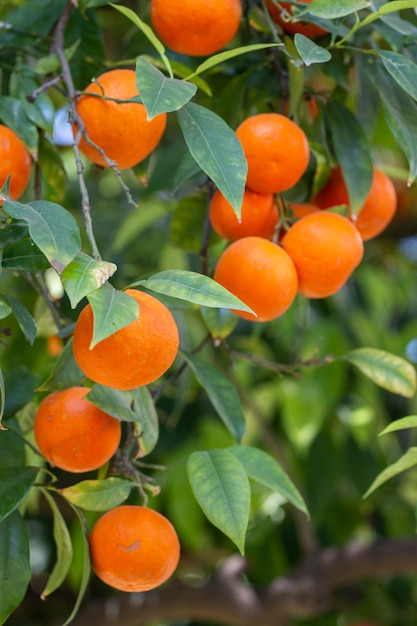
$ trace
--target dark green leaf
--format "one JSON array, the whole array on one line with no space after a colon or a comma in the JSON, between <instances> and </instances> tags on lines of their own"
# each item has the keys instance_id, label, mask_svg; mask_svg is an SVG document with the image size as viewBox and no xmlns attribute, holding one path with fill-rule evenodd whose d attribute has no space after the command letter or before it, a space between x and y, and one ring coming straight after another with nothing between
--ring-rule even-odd
<instances>
[{"instance_id":1,"label":"dark green leaf","mask_svg":"<svg viewBox=\"0 0 417 626\"><path fill-rule=\"evenodd\" d=\"M137 301L127 294L114 288L110 283L106 282L98 289L88 294L87 298L92 306L94 318L94 330L90 348L117 331L127 326L137 318L139 313L139 307Z\"/></svg>"},{"instance_id":2,"label":"dark green leaf","mask_svg":"<svg viewBox=\"0 0 417 626\"><path fill-rule=\"evenodd\" d=\"M0 469L0 522L16 509L27 495L35 481L39 469L34 467L10 467ZM0 437L2 436L2 432L0 432Z\"/></svg>"},{"instance_id":3,"label":"dark green leaf","mask_svg":"<svg viewBox=\"0 0 417 626\"><path fill-rule=\"evenodd\" d=\"M194 84L176 79L172 78L168 78L153 65L148 62L145 58L139 56L136 66L136 81L139 93L147 112L147 119L150 120L160 114L180 110L195 94L198 88Z\"/></svg>"},{"instance_id":4,"label":"dark green leaf","mask_svg":"<svg viewBox=\"0 0 417 626\"><path fill-rule=\"evenodd\" d=\"M369 8L369 4L368 0L314 0L308 6L308 12L319 17L326 19L333 19L346 16L365 8ZM301 18L302 13L301 11L300 16Z\"/></svg>"},{"instance_id":5,"label":"dark green leaf","mask_svg":"<svg viewBox=\"0 0 417 626\"><path fill-rule=\"evenodd\" d=\"M149 290L204 306L217 308L221 307L247 311L253 313L253 311L239 299L218 283L209 277L205 275L185 270L166 270L153 275L149 279L136 282L134 285L142 285Z\"/></svg>"},{"instance_id":6,"label":"dark green leaf","mask_svg":"<svg viewBox=\"0 0 417 626\"><path fill-rule=\"evenodd\" d=\"M240 441L244 433L245 427L245 417L241 405L239 396L236 389L229 379L219 370L203 359L199 357L181 352L181 354L193 371L196 377L206 392L214 407L228 429L235 438Z\"/></svg>"},{"instance_id":7,"label":"dark green leaf","mask_svg":"<svg viewBox=\"0 0 417 626\"><path fill-rule=\"evenodd\" d=\"M8 96L0 96L0 119L3 123L5 125L11 128L20 138L25 144L28 149L33 156L37 156L38 146L38 134L35 126L26 116L21 100Z\"/></svg>"},{"instance_id":8,"label":"dark green leaf","mask_svg":"<svg viewBox=\"0 0 417 626\"><path fill-rule=\"evenodd\" d=\"M4 373L5 397L5 418L9 418L33 399L38 383L38 377L25 366L21 364L14 367L9 367Z\"/></svg>"},{"instance_id":9,"label":"dark green leaf","mask_svg":"<svg viewBox=\"0 0 417 626\"><path fill-rule=\"evenodd\" d=\"M308 511L303 498L287 474L276 460L268 454L258 448L247 446L234 446L227 448L242 464L249 478L260 484L265 486L279 494L289 502L308 515Z\"/></svg>"},{"instance_id":10,"label":"dark green leaf","mask_svg":"<svg viewBox=\"0 0 417 626\"><path fill-rule=\"evenodd\" d=\"M187 471L193 492L200 506L210 522L218 528L232 540L243 554L250 509L250 486L246 473L239 460L229 451L225 449L214 449L212 450L192 453L187 462Z\"/></svg>"},{"instance_id":11,"label":"dark green leaf","mask_svg":"<svg viewBox=\"0 0 417 626\"><path fill-rule=\"evenodd\" d=\"M31 239L27 238L17 242L4 251L2 263L4 269L31 272L43 271L49 268L50 265L46 257L34 243Z\"/></svg>"},{"instance_id":12,"label":"dark green leaf","mask_svg":"<svg viewBox=\"0 0 417 626\"><path fill-rule=\"evenodd\" d=\"M7 428L0 423L0 468L3 469L9 467L24 466L26 461L26 453L25 446L19 425L14 417L7 421ZM0 382L1 380L1 369L0 371Z\"/></svg>"},{"instance_id":13,"label":"dark green leaf","mask_svg":"<svg viewBox=\"0 0 417 626\"><path fill-rule=\"evenodd\" d=\"M69 571L72 562L73 554L72 544L70 534L64 518L51 494L46 489L42 489L42 493L48 502L53 514L53 533L56 549L56 560L53 568L46 585L40 597L44 599L58 588L59 588L65 579Z\"/></svg>"},{"instance_id":14,"label":"dark green leaf","mask_svg":"<svg viewBox=\"0 0 417 626\"><path fill-rule=\"evenodd\" d=\"M37 331L36 324L34 319L25 306L11 296L8 296L7 299L12 309L14 315L23 333L32 346L35 340Z\"/></svg>"},{"instance_id":15,"label":"dark green leaf","mask_svg":"<svg viewBox=\"0 0 417 626\"><path fill-rule=\"evenodd\" d=\"M379 487L387 481L408 469L417 465L417 447L410 447L397 461L386 468L377 476L363 497L366 498Z\"/></svg>"},{"instance_id":16,"label":"dark green leaf","mask_svg":"<svg viewBox=\"0 0 417 626\"><path fill-rule=\"evenodd\" d=\"M51 30L56 21L62 13L66 5L66 0L30 0L30 2L25 2L18 8L7 16L7 22L11 24L15 27L2 34L2 43L4 46L8 45L24 47L29 47L33 46L40 36L47 35Z\"/></svg>"},{"instance_id":17,"label":"dark green leaf","mask_svg":"<svg viewBox=\"0 0 417 626\"><path fill-rule=\"evenodd\" d=\"M29 560L29 542L25 524L21 516L18 511L15 511L0 523L0 624L3 624L8 617L20 604L24 597L31 578L31 570Z\"/></svg>"},{"instance_id":18,"label":"dark green leaf","mask_svg":"<svg viewBox=\"0 0 417 626\"><path fill-rule=\"evenodd\" d=\"M133 392L133 411L140 417L135 425L134 424L139 447L138 458L141 458L149 454L157 444L159 436L159 424L158 417L154 402L151 394L146 386L136 388Z\"/></svg>"},{"instance_id":19,"label":"dark green leaf","mask_svg":"<svg viewBox=\"0 0 417 626\"><path fill-rule=\"evenodd\" d=\"M369 192L373 177L373 164L369 146L365 134L356 117L349 109L339 102L335 101L329 101L326 107L326 112L332 139L332 143L337 159L341 166L348 191L351 211L355 214L359 212Z\"/></svg>"},{"instance_id":20,"label":"dark green leaf","mask_svg":"<svg viewBox=\"0 0 417 626\"><path fill-rule=\"evenodd\" d=\"M90 392L85 397L86 400L92 403L108 414L122 421L134 422L138 422L140 418L130 407L131 394L128 392L121 391L108 387L97 384L94 384Z\"/></svg>"},{"instance_id":21,"label":"dark green leaf","mask_svg":"<svg viewBox=\"0 0 417 626\"><path fill-rule=\"evenodd\" d=\"M110 477L103 480L88 480L82 481L72 486L60 489L61 495L75 506L84 509L92 511L107 511L119 505L127 499L134 485L131 481L115 477Z\"/></svg>"},{"instance_id":22,"label":"dark green leaf","mask_svg":"<svg viewBox=\"0 0 417 626\"><path fill-rule=\"evenodd\" d=\"M53 371L47 380L39 387L39 391L43 391L62 390L72 386L76 386L82 383L85 379L85 375L78 366L74 358L72 347L72 338L64 347L58 357Z\"/></svg>"},{"instance_id":23,"label":"dark green leaf","mask_svg":"<svg viewBox=\"0 0 417 626\"><path fill-rule=\"evenodd\" d=\"M297 33L294 37L294 42L298 52L306 66L316 63L324 63L330 61L331 55L328 50L314 43L312 40L301 34Z\"/></svg>"},{"instance_id":24,"label":"dark green leaf","mask_svg":"<svg viewBox=\"0 0 417 626\"><path fill-rule=\"evenodd\" d=\"M60 274L81 248L81 241L80 232L75 218L65 209L59 205L48 201L35 201L25 205L17 202L5 201L2 208L10 217L27 222L31 238L45 255L54 269Z\"/></svg>"},{"instance_id":25,"label":"dark green leaf","mask_svg":"<svg viewBox=\"0 0 417 626\"><path fill-rule=\"evenodd\" d=\"M377 385L392 392L405 397L412 397L416 390L416 372L414 367L406 360L396 355L382 350L371 348L359 348L350 351L341 357L345 360L354 365Z\"/></svg>"},{"instance_id":26,"label":"dark green leaf","mask_svg":"<svg viewBox=\"0 0 417 626\"><path fill-rule=\"evenodd\" d=\"M379 435L383 435L401 430L413 428L417 428L417 415L410 415L412 416L407 416L396 420L390 423Z\"/></svg>"},{"instance_id":27,"label":"dark green leaf","mask_svg":"<svg viewBox=\"0 0 417 626\"><path fill-rule=\"evenodd\" d=\"M417 100L417 64L407 57L401 54L387 50L379 50L378 52L386 69L394 79L413 99Z\"/></svg>"},{"instance_id":28,"label":"dark green leaf","mask_svg":"<svg viewBox=\"0 0 417 626\"><path fill-rule=\"evenodd\" d=\"M208 109L197 104L189 103L176 113L187 145L193 157L203 170L212 180L233 207L238 217L240 213L247 174L247 162L241 145L233 130L217 115Z\"/></svg>"},{"instance_id":29,"label":"dark green leaf","mask_svg":"<svg viewBox=\"0 0 417 626\"><path fill-rule=\"evenodd\" d=\"M113 263L102 261L98 261L83 252L79 252L71 262L70 262L62 273L61 277L64 288L70 300L72 308L75 308L80 301L86 296L100 287L113 275L118 267Z\"/></svg>"}]
</instances>

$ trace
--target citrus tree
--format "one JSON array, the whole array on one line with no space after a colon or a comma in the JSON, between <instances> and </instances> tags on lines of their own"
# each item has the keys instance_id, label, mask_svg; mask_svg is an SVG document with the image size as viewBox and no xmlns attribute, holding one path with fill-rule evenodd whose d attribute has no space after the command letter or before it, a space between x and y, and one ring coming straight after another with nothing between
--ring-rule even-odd
<instances>
[{"instance_id":1,"label":"citrus tree","mask_svg":"<svg viewBox=\"0 0 417 626\"><path fill-rule=\"evenodd\" d=\"M2 270L0 277L1 351L0 402L0 623L9 625L172 624L415 626L416 562L415 514L417 322L416 260L417 94L417 2L402 0L319 0L282 3L276 0L4 0L0 7L0 239Z\"/></svg>"}]
</instances>

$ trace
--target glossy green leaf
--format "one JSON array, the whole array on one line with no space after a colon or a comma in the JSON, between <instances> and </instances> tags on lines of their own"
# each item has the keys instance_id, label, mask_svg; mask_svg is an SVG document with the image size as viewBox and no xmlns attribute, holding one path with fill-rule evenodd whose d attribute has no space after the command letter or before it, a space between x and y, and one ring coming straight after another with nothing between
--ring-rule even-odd
<instances>
[{"instance_id":1,"label":"glossy green leaf","mask_svg":"<svg viewBox=\"0 0 417 626\"><path fill-rule=\"evenodd\" d=\"M96 260L83 252L79 252L71 262L70 262L62 273L61 277L64 288L70 300L71 306L74 309L80 301L86 296L100 287L115 273L117 266L113 263Z\"/></svg>"},{"instance_id":2,"label":"glossy green leaf","mask_svg":"<svg viewBox=\"0 0 417 626\"><path fill-rule=\"evenodd\" d=\"M377 476L363 497L367 497L384 483L406 470L417 465L417 447L410 447L397 461L386 468Z\"/></svg>"},{"instance_id":3,"label":"glossy green leaf","mask_svg":"<svg viewBox=\"0 0 417 626\"><path fill-rule=\"evenodd\" d=\"M201 314L208 329L215 342L219 342L229 336L233 331L238 321L238 317L227 308L213 308L201 307Z\"/></svg>"},{"instance_id":4,"label":"glossy green leaf","mask_svg":"<svg viewBox=\"0 0 417 626\"><path fill-rule=\"evenodd\" d=\"M60 489L61 495L75 506L90 511L107 511L119 505L127 499L134 485L131 481L115 477L110 477L102 480L85 480L66 488Z\"/></svg>"},{"instance_id":5,"label":"glossy green leaf","mask_svg":"<svg viewBox=\"0 0 417 626\"><path fill-rule=\"evenodd\" d=\"M148 40L159 54L171 78L173 77L173 72L168 58L165 54L165 48L161 41L156 36L150 26L140 19L138 15L134 11L127 7L117 5L113 3L109 3L113 8L117 10L130 20L142 33Z\"/></svg>"},{"instance_id":6,"label":"glossy green leaf","mask_svg":"<svg viewBox=\"0 0 417 626\"><path fill-rule=\"evenodd\" d=\"M216 308L221 307L246 311L253 313L253 311L238 298L229 292L228 290L208 276L186 270L166 270L153 275L149 279L136 282L134 285L143 285L148 290L184 300L203 306Z\"/></svg>"},{"instance_id":7,"label":"glossy green leaf","mask_svg":"<svg viewBox=\"0 0 417 626\"><path fill-rule=\"evenodd\" d=\"M35 467L9 467L7 468L0 468L0 522L16 509L27 495L36 479L37 474L39 470Z\"/></svg>"},{"instance_id":8,"label":"glossy green leaf","mask_svg":"<svg viewBox=\"0 0 417 626\"><path fill-rule=\"evenodd\" d=\"M196 95L197 87L192 83L183 81L173 78L168 78L158 69L144 58L139 56L136 65L136 82L140 96L147 112L147 119L150 120L160 114L179 110Z\"/></svg>"},{"instance_id":9,"label":"glossy green leaf","mask_svg":"<svg viewBox=\"0 0 417 626\"><path fill-rule=\"evenodd\" d=\"M308 515L308 511L305 502L298 490L280 464L272 457L261 449L248 446L234 446L227 448L242 464L249 478L260 484L265 486L279 494L289 502Z\"/></svg>"},{"instance_id":10,"label":"glossy green leaf","mask_svg":"<svg viewBox=\"0 0 417 626\"><path fill-rule=\"evenodd\" d=\"M412 397L416 390L416 372L414 367L406 360L396 355L382 350L371 348L359 348L350 351L341 357L345 360L354 365L377 385L393 393L406 397Z\"/></svg>"},{"instance_id":11,"label":"glossy green leaf","mask_svg":"<svg viewBox=\"0 0 417 626\"><path fill-rule=\"evenodd\" d=\"M326 49L318 45L304 35L297 33L294 37L294 42L297 50L305 65L309 66L315 63L324 63L331 60L331 53Z\"/></svg>"},{"instance_id":12,"label":"glossy green leaf","mask_svg":"<svg viewBox=\"0 0 417 626\"><path fill-rule=\"evenodd\" d=\"M412 98L417 99L417 64L410 59L402 54L387 50L379 50L378 53L386 69L394 79Z\"/></svg>"},{"instance_id":13,"label":"glossy green leaf","mask_svg":"<svg viewBox=\"0 0 417 626\"><path fill-rule=\"evenodd\" d=\"M4 251L2 262L3 269L30 272L44 271L49 268L50 264L45 256L31 239L25 238L9 247Z\"/></svg>"},{"instance_id":14,"label":"glossy green leaf","mask_svg":"<svg viewBox=\"0 0 417 626\"><path fill-rule=\"evenodd\" d=\"M371 186L373 177L373 164L369 145L364 132L356 116L346 107L342 103L335 101L329 101L326 107L326 113L333 146L337 160L341 166L348 191L351 210L354 214L358 213L364 202Z\"/></svg>"},{"instance_id":15,"label":"glossy green leaf","mask_svg":"<svg viewBox=\"0 0 417 626\"><path fill-rule=\"evenodd\" d=\"M0 300L0 319L3 319L8 316L12 313L12 309L11 308L7 303L2 300Z\"/></svg>"},{"instance_id":16,"label":"glossy green leaf","mask_svg":"<svg viewBox=\"0 0 417 626\"><path fill-rule=\"evenodd\" d=\"M410 184L417 176L417 104L409 95L399 88L397 82L381 68L376 68L376 74L374 77L376 87L380 95L383 104L385 116L390 129L398 145L404 153L408 161L410 170L408 181Z\"/></svg>"},{"instance_id":17,"label":"glossy green leaf","mask_svg":"<svg viewBox=\"0 0 417 626\"><path fill-rule=\"evenodd\" d=\"M136 388L133 392L133 412L140 417L134 425L135 433L137 438L139 449L137 458L141 458L149 454L154 448L158 442L159 434L159 425L158 416L152 396L150 392L146 386Z\"/></svg>"},{"instance_id":18,"label":"glossy green leaf","mask_svg":"<svg viewBox=\"0 0 417 626\"><path fill-rule=\"evenodd\" d=\"M401 430L413 428L417 428L417 415L410 415L412 416L407 416L396 420L390 423L379 435L380 436Z\"/></svg>"},{"instance_id":19,"label":"glossy green leaf","mask_svg":"<svg viewBox=\"0 0 417 626\"><path fill-rule=\"evenodd\" d=\"M91 572L91 564L89 547L89 543L85 533L87 526L86 520L80 510L76 507L71 506L75 514L77 523L80 525L82 540L77 556L82 561L82 572L80 584L75 604L70 615L62 626L68 626L73 620L77 614L84 597L87 590Z\"/></svg>"},{"instance_id":20,"label":"glossy green leaf","mask_svg":"<svg viewBox=\"0 0 417 626\"><path fill-rule=\"evenodd\" d=\"M238 393L235 387L229 379L219 370L205 360L199 357L181 352L181 356L185 359L208 396L218 414L230 432L239 442L243 436L245 428L245 418Z\"/></svg>"},{"instance_id":21,"label":"glossy green leaf","mask_svg":"<svg viewBox=\"0 0 417 626\"><path fill-rule=\"evenodd\" d=\"M87 298L93 309L94 321L94 326L93 337L90 346L91 349L98 343L112 334L128 325L138 317L139 311L138 303L132 297L125 293L115 289L110 283L106 282L100 288L88 294Z\"/></svg>"},{"instance_id":22,"label":"glossy green leaf","mask_svg":"<svg viewBox=\"0 0 417 626\"><path fill-rule=\"evenodd\" d=\"M37 329L35 320L29 312L24 305L23 305L17 300L10 296L7 297L8 302L19 325L26 338L27 338L32 346L36 338Z\"/></svg>"},{"instance_id":23,"label":"glossy green leaf","mask_svg":"<svg viewBox=\"0 0 417 626\"><path fill-rule=\"evenodd\" d=\"M63 348L56 361L54 369L48 379L39 387L39 391L50 391L67 389L68 387L80 385L84 381L86 377L85 375L78 366L74 358L72 347L72 338Z\"/></svg>"},{"instance_id":24,"label":"glossy green leaf","mask_svg":"<svg viewBox=\"0 0 417 626\"><path fill-rule=\"evenodd\" d=\"M91 390L85 397L86 400L92 403L108 414L122 421L135 422L139 421L139 416L130 408L131 398L131 393L117 390L109 387L103 386L98 384L94 384Z\"/></svg>"},{"instance_id":25,"label":"glossy green leaf","mask_svg":"<svg viewBox=\"0 0 417 626\"><path fill-rule=\"evenodd\" d=\"M218 115L206 108L190 102L177 112L179 122L187 145L193 157L203 170L220 190L232 206L239 218L241 209L247 174L247 162L241 145L234 131Z\"/></svg>"},{"instance_id":26,"label":"glossy green leaf","mask_svg":"<svg viewBox=\"0 0 417 626\"><path fill-rule=\"evenodd\" d=\"M29 542L25 523L18 511L15 511L0 523L0 624L4 624L6 620L11 614L20 604L23 600L31 578L31 571L29 559Z\"/></svg>"},{"instance_id":27,"label":"glossy green leaf","mask_svg":"<svg viewBox=\"0 0 417 626\"><path fill-rule=\"evenodd\" d=\"M81 248L80 232L76 220L66 209L55 203L46 201L35 201L25 205L17 202L5 201L2 209L12 218L22 220L28 224L30 236L47 258L54 269L60 274Z\"/></svg>"},{"instance_id":28,"label":"glossy green leaf","mask_svg":"<svg viewBox=\"0 0 417 626\"><path fill-rule=\"evenodd\" d=\"M40 597L44 599L49 595L59 588L65 579L69 571L72 562L73 554L72 544L70 534L65 520L54 499L47 489L42 489L42 492L50 507L53 515L53 533L56 549L56 560L45 587Z\"/></svg>"},{"instance_id":29,"label":"glossy green leaf","mask_svg":"<svg viewBox=\"0 0 417 626\"><path fill-rule=\"evenodd\" d=\"M187 470L191 487L196 498L203 511L211 523L218 528L234 542L242 554L244 554L245 537L248 524L250 508L250 485L245 471L239 460L229 451L225 449L214 449L210 450L192 453L187 462Z\"/></svg>"},{"instance_id":30,"label":"glossy green leaf","mask_svg":"<svg viewBox=\"0 0 417 626\"><path fill-rule=\"evenodd\" d=\"M314 0L308 6L308 12L319 17L326 19L334 19L346 16L365 8L369 8L369 4L368 0ZM300 18L301 16L303 12L300 12Z\"/></svg>"}]
</instances>

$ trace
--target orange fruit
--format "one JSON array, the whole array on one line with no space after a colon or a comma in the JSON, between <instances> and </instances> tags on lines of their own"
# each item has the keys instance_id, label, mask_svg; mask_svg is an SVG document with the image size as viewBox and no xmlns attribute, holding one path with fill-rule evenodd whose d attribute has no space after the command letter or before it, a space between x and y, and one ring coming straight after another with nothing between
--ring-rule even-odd
<instances>
[{"instance_id":1,"label":"orange fruit","mask_svg":"<svg viewBox=\"0 0 417 626\"><path fill-rule=\"evenodd\" d=\"M242 311L233 311L239 316L246 319L260 322L273 320L283 314L291 305L297 293L297 286L298 282L295 267L290 257L281 247L266 239L252 236L240 239L229 245L220 256L214 272L214 279L239 298L256 313L257 317L250 313Z\"/></svg>"},{"instance_id":2,"label":"orange fruit","mask_svg":"<svg viewBox=\"0 0 417 626\"><path fill-rule=\"evenodd\" d=\"M394 184L389 177L378 168L374 168L372 184L364 203L354 222L364 241L370 240L383 232L391 221L396 211L397 205L397 196ZM349 198L347 189L340 166L332 170L329 178L324 188L315 196L314 201L320 208L324 209L339 205L345 205L349 207Z\"/></svg>"},{"instance_id":3,"label":"orange fruit","mask_svg":"<svg viewBox=\"0 0 417 626\"><path fill-rule=\"evenodd\" d=\"M128 592L141 592L150 590L164 583L174 572L178 564L180 553L179 541L175 530L170 521L159 513L147 507L131 505L122 505L107 512L95 523L90 536L90 549L93 569L97 576L107 584L117 589Z\"/></svg>"},{"instance_id":4,"label":"orange fruit","mask_svg":"<svg viewBox=\"0 0 417 626\"><path fill-rule=\"evenodd\" d=\"M140 309L138 317L127 326L117 331L90 349L90 345L93 335L93 312L90 303L82 310L75 325L73 343L73 351L76 362L87 377L97 383L121 390L133 389L153 382L165 373L175 360L179 346L178 330L173 316L165 305L149 294L133 289L129 289L125 292L138 302Z\"/></svg>"},{"instance_id":5,"label":"orange fruit","mask_svg":"<svg viewBox=\"0 0 417 626\"><path fill-rule=\"evenodd\" d=\"M27 149L22 141L15 132L6 126L0 124L0 189L5 183L8 177L11 176L10 183L10 195L12 200L17 200L23 193L26 188L30 178L31 170L31 158ZM0 207L2 202L0 198Z\"/></svg>"},{"instance_id":6,"label":"orange fruit","mask_svg":"<svg viewBox=\"0 0 417 626\"><path fill-rule=\"evenodd\" d=\"M47 351L50 356L57 357L62 352L64 345L62 338L57 335L52 335L47 338Z\"/></svg>"},{"instance_id":7,"label":"orange fruit","mask_svg":"<svg viewBox=\"0 0 417 626\"><path fill-rule=\"evenodd\" d=\"M261 194L245 189L241 210L241 221L238 220L232 206L218 189L215 193L211 201L209 211L210 222L214 230L221 236L231 241L251 235L272 239L279 217L273 194Z\"/></svg>"},{"instance_id":8,"label":"orange fruit","mask_svg":"<svg viewBox=\"0 0 417 626\"><path fill-rule=\"evenodd\" d=\"M327 33L327 31L320 27L314 24L310 24L304 21L288 21L282 17L282 12L271 0L267 0L266 2L269 13L275 22L279 24L286 33L293 34L299 33L309 38L313 39L318 37ZM279 2L285 11L291 15L293 15L293 9L292 5L284 2ZM305 4L309 4L313 0L304 0Z\"/></svg>"},{"instance_id":9,"label":"orange fruit","mask_svg":"<svg viewBox=\"0 0 417 626\"><path fill-rule=\"evenodd\" d=\"M88 139L103 150L108 159L114 162L118 169L125 169L133 167L147 157L156 147L160 141L166 126L166 114L162 114L148 121L144 105L139 103L116 102L115 100L126 100L138 95L135 71L127 69L115 69L102 74L86 88L85 92L97 95L81 95L77 101L77 112L84 124ZM103 167L109 167L109 164L99 151L82 136L79 144L80 150L93 162ZM74 133L78 128L74 127Z\"/></svg>"},{"instance_id":10,"label":"orange fruit","mask_svg":"<svg viewBox=\"0 0 417 626\"><path fill-rule=\"evenodd\" d=\"M84 398L90 390L84 387L72 387L67 389L53 392L44 398L39 405L34 422L34 434L37 445L42 454L50 464L70 472L85 472L97 469L106 463L116 451L120 442L121 434L121 425L120 421L109 415Z\"/></svg>"},{"instance_id":11,"label":"orange fruit","mask_svg":"<svg viewBox=\"0 0 417 626\"><path fill-rule=\"evenodd\" d=\"M303 130L295 123L285 116L277 113L263 113L254 115L244 120L236 130L236 135L240 141L248 163L247 186L254 191L266 194L282 192L292 187L298 182L308 166L310 154L307 138Z\"/></svg>"},{"instance_id":12,"label":"orange fruit","mask_svg":"<svg viewBox=\"0 0 417 626\"><path fill-rule=\"evenodd\" d=\"M358 231L349 219L335 213L324 211L317 211L299 219L289 230L282 239L282 245L294 263L298 276L300 293L309 298L322 298L332 295L341 289L360 262L363 256L363 241Z\"/></svg>"},{"instance_id":13,"label":"orange fruit","mask_svg":"<svg viewBox=\"0 0 417 626\"><path fill-rule=\"evenodd\" d=\"M206 56L216 53L226 46L235 36L238 30L242 13L242 8L240 0L180 0L151 0L150 13L152 24L156 33L163 43L172 50L179 53L192 56Z\"/></svg>"},{"instance_id":14,"label":"orange fruit","mask_svg":"<svg viewBox=\"0 0 417 626\"><path fill-rule=\"evenodd\" d=\"M297 220L304 216L320 210L318 206L308 203L301 203L287 202L288 212L288 222ZM286 227L281 227L279 234L279 241L281 241L285 234L289 230L288 226Z\"/></svg>"}]
</instances>

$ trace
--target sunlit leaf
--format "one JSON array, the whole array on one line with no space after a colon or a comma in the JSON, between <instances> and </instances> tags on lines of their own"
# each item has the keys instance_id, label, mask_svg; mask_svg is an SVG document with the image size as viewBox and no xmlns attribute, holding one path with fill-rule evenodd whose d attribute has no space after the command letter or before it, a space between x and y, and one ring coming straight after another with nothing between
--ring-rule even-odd
<instances>
[{"instance_id":1,"label":"sunlit leaf","mask_svg":"<svg viewBox=\"0 0 417 626\"><path fill-rule=\"evenodd\" d=\"M139 307L137 301L127 294L114 288L110 283L106 282L98 289L88 294L87 298L93 310L94 320L94 327L93 336L90 347L91 349L98 343L112 334L128 325L138 317L139 311Z\"/></svg>"},{"instance_id":2,"label":"sunlit leaf","mask_svg":"<svg viewBox=\"0 0 417 626\"><path fill-rule=\"evenodd\" d=\"M368 0L313 0L308 6L308 12L319 17L326 19L333 19L346 16L365 8L369 8L369 4ZM303 13L304 12L300 12L300 18Z\"/></svg>"},{"instance_id":3,"label":"sunlit leaf","mask_svg":"<svg viewBox=\"0 0 417 626\"><path fill-rule=\"evenodd\" d=\"M187 471L193 492L200 506L210 522L218 528L232 540L243 555L250 508L250 485L245 471L241 463L230 451L223 449L215 449L206 451L192 453L187 462Z\"/></svg>"},{"instance_id":4,"label":"sunlit leaf","mask_svg":"<svg viewBox=\"0 0 417 626\"><path fill-rule=\"evenodd\" d=\"M310 39L298 32L294 37L294 42L298 52L306 66L316 63L324 63L331 60L331 53L326 49L316 44Z\"/></svg>"},{"instance_id":5,"label":"sunlit leaf","mask_svg":"<svg viewBox=\"0 0 417 626\"><path fill-rule=\"evenodd\" d=\"M116 264L108 262L96 260L83 252L79 252L71 262L70 262L62 273L61 278L64 288L70 300L72 308L75 308L82 298L100 287L113 275L117 268Z\"/></svg>"},{"instance_id":6,"label":"sunlit leaf","mask_svg":"<svg viewBox=\"0 0 417 626\"><path fill-rule=\"evenodd\" d=\"M412 416L407 416L396 420L390 423L379 435L383 435L401 430L413 428L417 427L417 415L410 415Z\"/></svg>"},{"instance_id":7,"label":"sunlit leaf","mask_svg":"<svg viewBox=\"0 0 417 626\"><path fill-rule=\"evenodd\" d=\"M364 495L363 498L367 497L378 488L387 481L408 469L417 465L417 447L410 447L397 461L386 468L378 475Z\"/></svg>"},{"instance_id":8,"label":"sunlit leaf","mask_svg":"<svg viewBox=\"0 0 417 626\"><path fill-rule=\"evenodd\" d=\"M119 505L127 499L134 485L130 480L114 477L110 477L103 480L85 480L60 490L62 496L76 506L80 508L92 511L107 511Z\"/></svg>"},{"instance_id":9,"label":"sunlit leaf","mask_svg":"<svg viewBox=\"0 0 417 626\"><path fill-rule=\"evenodd\" d=\"M157 444L159 436L159 424L158 417L154 402L151 394L146 386L142 386L133 390L133 411L138 417L138 421L134 424L135 432L138 442L139 450L137 458L141 458L149 454Z\"/></svg>"}]
</instances>

